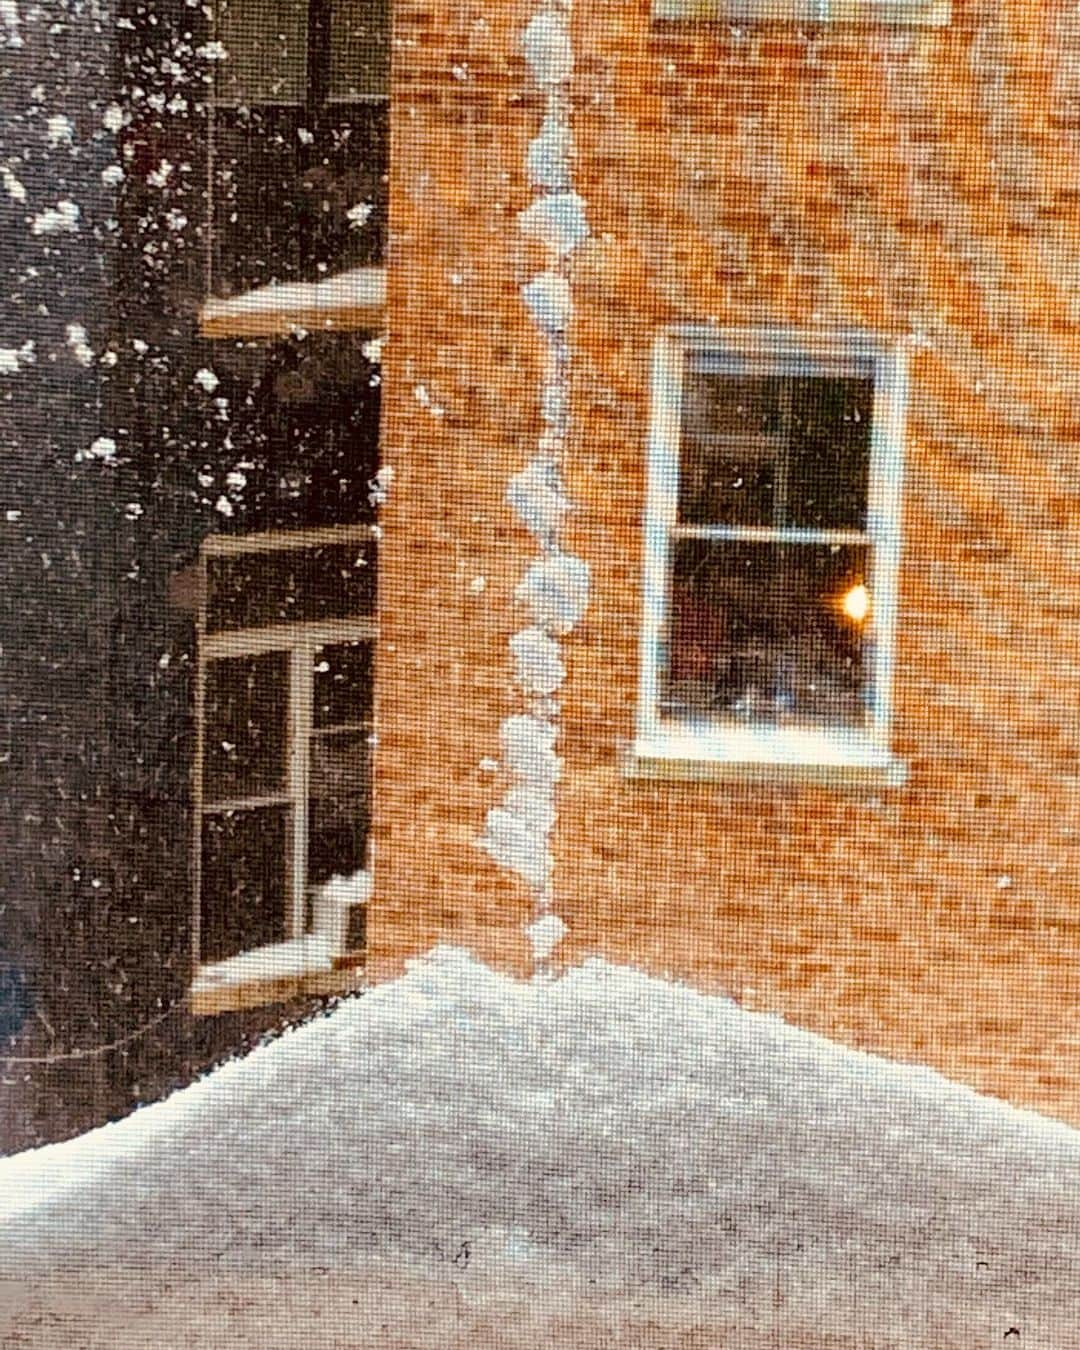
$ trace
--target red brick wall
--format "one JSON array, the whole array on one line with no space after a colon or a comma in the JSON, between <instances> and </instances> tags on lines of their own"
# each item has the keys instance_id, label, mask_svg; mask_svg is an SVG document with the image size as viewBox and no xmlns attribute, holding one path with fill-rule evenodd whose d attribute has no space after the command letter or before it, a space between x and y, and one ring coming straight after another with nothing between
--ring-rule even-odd
<instances>
[{"instance_id":1,"label":"red brick wall","mask_svg":"<svg viewBox=\"0 0 1080 1350\"><path fill-rule=\"evenodd\" d=\"M926 1062L976 1086L1080 1121L1080 497L1080 22L1064 2L956 0L947 30L650 25L648 0L577 6L579 184L596 235L576 262L574 548L593 565L596 589L585 626L569 640L556 893L573 933L561 950L570 961L593 951L715 988L856 1045ZM502 501L506 477L528 459L537 433L538 346L517 291L539 263L513 222L531 194L521 166L541 111L514 42L529 5L397 4L385 458L398 472L383 543L376 805L379 886L370 929L376 972L443 938L523 970L528 895L472 845L500 785L480 761L498 754L497 723L515 707L505 640L523 621L511 595L532 545ZM924 336L911 368L894 746L911 766L907 786L874 798L818 788L627 782L616 754L632 733L637 680L649 351L657 329L673 323L853 325Z\"/></svg>"}]
</instances>

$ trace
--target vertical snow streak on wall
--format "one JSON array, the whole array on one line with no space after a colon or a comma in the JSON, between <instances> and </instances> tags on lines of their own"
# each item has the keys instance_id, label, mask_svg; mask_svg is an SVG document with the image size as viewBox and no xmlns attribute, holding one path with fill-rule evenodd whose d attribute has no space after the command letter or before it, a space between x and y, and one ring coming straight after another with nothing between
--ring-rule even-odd
<instances>
[{"instance_id":1,"label":"vertical snow streak on wall","mask_svg":"<svg viewBox=\"0 0 1080 1350\"><path fill-rule=\"evenodd\" d=\"M546 101L543 121L527 150L526 169L537 195L517 219L521 229L544 252L546 265L522 288L522 299L547 344L539 401L543 428L534 456L508 484L507 500L537 541L539 556L528 566L515 596L531 611L532 622L512 636L509 644L517 681L525 696L525 710L505 719L500 730L504 769L511 783L501 803L489 811L481 843L496 862L520 875L534 891L532 921L525 926L537 974L543 974L567 927L553 910L551 835L556 816L556 788L562 764L556 752L560 708L557 693L565 677L559 640L581 620L589 594L588 565L562 548L561 525L570 504L561 471L570 428L570 352L567 335L573 311L569 274L570 256L588 235L584 203L573 190L569 84L574 67L569 22L570 0L548 0L531 18L521 37L525 60Z\"/></svg>"}]
</instances>

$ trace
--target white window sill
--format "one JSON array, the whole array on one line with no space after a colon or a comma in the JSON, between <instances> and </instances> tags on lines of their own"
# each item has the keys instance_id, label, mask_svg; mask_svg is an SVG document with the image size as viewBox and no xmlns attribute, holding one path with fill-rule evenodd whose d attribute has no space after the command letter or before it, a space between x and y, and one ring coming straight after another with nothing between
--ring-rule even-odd
<instances>
[{"instance_id":1,"label":"white window sill","mask_svg":"<svg viewBox=\"0 0 1080 1350\"><path fill-rule=\"evenodd\" d=\"M254 949L220 962L200 966L191 988L191 1005L194 1015L211 1015L304 996L342 993L358 986L363 979L362 960L354 956L337 957L333 953L331 939L320 934L305 937Z\"/></svg>"},{"instance_id":2,"label":"white window sill","mask_svg":"<svg viewBox=\"0 0 1080 1350\"><path fill-rule=\"evenodd\" d=\"M951 18L951 0L653 0L652 12L655 19L669 21L702 20L709 21L830 23L891 26L909 25L938 27L948 25Z\"/></svg>"},{"instance_id":3,"label":"white window sill","mask_svg":"<svg viewBox=\"0 0 1080 1350\"><path fill-rule=\"evenodd\" d=\"M761 725L757 727L732 726L697 732L679 728L635 740L625 751L623 766L626 777L691 781L732 781L789 783L835 787L899 788L907 777L907 765L862 733Z\"/></svg>"}]
</instances>

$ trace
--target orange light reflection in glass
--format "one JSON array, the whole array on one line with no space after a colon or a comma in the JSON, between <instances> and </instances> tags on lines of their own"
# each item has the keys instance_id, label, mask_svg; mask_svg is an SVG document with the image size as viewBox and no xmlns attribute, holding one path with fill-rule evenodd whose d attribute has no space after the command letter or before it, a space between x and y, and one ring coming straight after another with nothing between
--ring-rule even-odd
<instances>
[{"instance_id":1,"label":"orange light reflection in glass","mask_svg":"<svg viewBox=\"0 0 1080 1350\"><path fill-rule=\"evenodd\" d=\"M849 621L860 625L866 621L870 612L870 594L864 583L858 581L839 597L838 606L842 613Z\"/></svg>"}]
</instances>

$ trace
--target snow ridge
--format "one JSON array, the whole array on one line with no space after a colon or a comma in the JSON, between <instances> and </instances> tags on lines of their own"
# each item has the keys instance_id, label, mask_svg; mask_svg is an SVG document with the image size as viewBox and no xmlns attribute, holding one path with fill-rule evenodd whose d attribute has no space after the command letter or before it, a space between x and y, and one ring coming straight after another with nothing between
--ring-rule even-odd
<instances>
[{"instance_id":1,"label":"snow ridge","mask_svg":"<svg viewBox=\"0 0 1080 1350\"><path fill-rule=\"evenodd\" d=\"M587 564L562 548L561 525L571 506L561 471L570 429L570 361L567 332L574 316L569 261L589 235L585 200L573 190L569 84L575 64L569 19L571 0L544 0L521 34L522 50L534 81L546 99L542 123L526 154L525 169L537 195L518 216L520 231L543 251L545 264L522 288L522 301L545 341L545 368L537 401L544 426L534 457L509 481L506 500L538 543L541 555L528 566L515 597L531 610L532 623L512 636L509 644L517 681L526 699L526 712L506 718L500 732L510 784L502 802L489 810L480 844L496 862L519 876L533 889L533 915L525 929L537 975L547 975L549 961L568 929L552 909L552 858L548 841L556 819L555 792L560 763L556 751L560 705L555 697L566 676L559 641L580 622L587 604L591 576Z\"/></svg>"}]
</instances>

